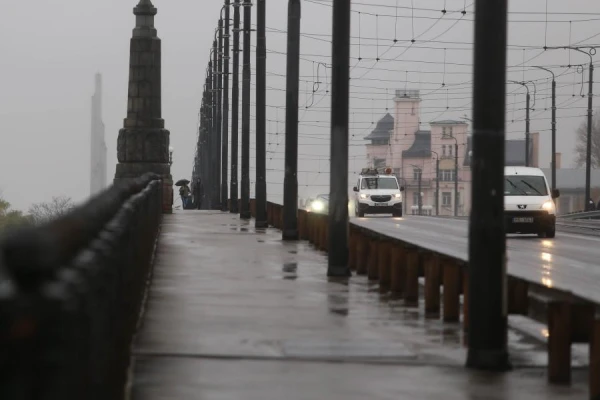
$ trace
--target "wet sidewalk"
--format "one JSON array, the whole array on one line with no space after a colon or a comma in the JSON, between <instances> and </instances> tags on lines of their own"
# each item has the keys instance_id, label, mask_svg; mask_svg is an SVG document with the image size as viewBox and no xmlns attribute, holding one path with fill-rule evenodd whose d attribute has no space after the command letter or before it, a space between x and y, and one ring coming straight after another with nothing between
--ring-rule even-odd
<instances>
[{"instance_id":1,"label":"wet sidewalk","mask_svg":"<svg viewBox=\"0 0 600 400\"><path fill-rule=\"evenodd\" d=\"M354 277L349 280L327 280L325 255L314 251L307 242L284 243L276 229L256 232L252 223L241 222L236 216L224 213L187 211L165 216L159 245L153 280L142 325L134 347L134 364L132 370L132 399L137 400L177 399L314 400L415 399L582 399L587 395L585 371L574 371L573 386L564 388L547 385L545 373L546 348L511 331L511 351L515 370L506 374L485 374L466 370L463 365L466 355L460 327L424 318L422 308L405 308L402 300L395 300L379 293L378 285L368 283L366 277Z\"/></svg>"}]
</instances>

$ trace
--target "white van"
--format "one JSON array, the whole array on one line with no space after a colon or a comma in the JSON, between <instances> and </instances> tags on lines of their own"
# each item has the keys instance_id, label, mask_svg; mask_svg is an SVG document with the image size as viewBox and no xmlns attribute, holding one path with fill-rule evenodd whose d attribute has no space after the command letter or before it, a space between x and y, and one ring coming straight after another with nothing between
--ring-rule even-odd
<instances>
[{"instance_id":1,"label":"white van","mask_svg":"<svg viewBox=\"0 0 600 400\"><path fill-rule=\"evenodd\" d=\"M403 206L402 195L404 188L399 185L396 177L392 173L391 169L387 168L384 173L380 173L377 169L364 168L361 172L357 184L353 189L355 193L355 215L359 217L363 217L367 214L391 214L395 217L402 217Z\"/></svg>"},{"instance_id":2,"label":"white van","mask_svg":"<svg viewBox=\"0 0 600 400\"><path fill-rule=\"evenodd\" d=\"M545 176L541 169L528 167L505 167L504 198L504 214L506 233L537 234L541 237L555 238L556 209L554 201L560 194L557 188L552 194Z\"/></svg>"}]
</instances>

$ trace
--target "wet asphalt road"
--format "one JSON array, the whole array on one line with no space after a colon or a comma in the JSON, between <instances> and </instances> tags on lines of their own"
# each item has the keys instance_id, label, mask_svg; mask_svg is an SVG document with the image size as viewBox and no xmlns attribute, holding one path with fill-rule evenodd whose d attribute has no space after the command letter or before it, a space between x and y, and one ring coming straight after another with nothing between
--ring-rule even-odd
<instances>
[{"instance_id":1,"label":"wet asphalt road","mask_svg":"<svg viewBox=\"0 0 600 400\"><path fill-rule=\"evenodd\" d=\"M600 281L600 237L576 234L559 230L554 239L541 239L534 235L509 235L507 240L508 270L509 275L517 276L539 285L563 290L583 297L588 300L600 304L600 292L598 288ZM468 224L466 220L411 216L400 218L395 218L384 216L362 218L351 218L352 223L392 237L398 238L422 247L463 260L468 260Z\"/></svg>"},{"instance_id":2,"label":"wet asphalt road","mask_svg":"<svg viewBox=\"0 0 600 400\"><path fill-rule=\"evenodd\" d=\"M587 393L585 371L575 371L573 388L558 388L547 385L545 375L546 347L510 331L510 350L516 370L507 374L478 373L464 369L465 352L461 326L424 318L423 308L405 308L402 302L380 293L377 284L368 283L365 277L354 277L348 280L327 280L325 255L314 251L306 242L284 243L275 229L255 232L253 227L229 214L194 211L165 216L148 302L134 347L134 363L132 369L132 399L246 399L251 400L342 399L346 400L383 399L584 399Z\"/></svg>"}]
</instances>

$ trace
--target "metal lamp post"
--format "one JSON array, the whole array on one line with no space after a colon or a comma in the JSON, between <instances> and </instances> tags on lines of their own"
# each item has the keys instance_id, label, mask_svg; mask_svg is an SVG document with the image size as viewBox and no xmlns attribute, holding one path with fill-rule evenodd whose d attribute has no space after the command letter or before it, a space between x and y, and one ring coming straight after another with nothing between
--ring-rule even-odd
<instances>
[{"instance_id":1,"label":"metal lamp post","mask_svg":"<svg viewBox=\"0 0 600 400\"><path fill-rule=\"evenodd\" d=\"M439 216L439 164L440 166L439 154L435 151L431 150L433 151L430 152L436 155L436 185L435 196L436 196L435 200L436 212L436 216Z\"/></svg>"},{"instance_id":2,"label":"metal lamp post","mask_svg":"<svg viewBox=\"0 0 600 400\"><path fill-rule=\"evenodd\" d=\"M536 66L536 68L552 73L552 115L551 128L552 132L551 137L551 163L552 173L551 180L552 192L554 193L556 186L556 85L555 76L554 72L546 68L540 66Z\"/></svg>"},{"instance_id":3,"label":"metal lamp post","mask_svg":"<svg viewBox=\"0 0 600 400\"><path fill-rule=\"evenodd\" d=\"M593 62L593 57L596 53L596 48L588 46L581 46L590 50L586 51L582 51L580 47L574 47L565 46L561 47L545 48L550 50L563 49L575 50L590 57L589 72L589 88L588 97L587 130L586 162L586 175L585 200L587 205L591 196L591 157L592 135L593 96L593 73L594 69Z\"/></svg>"}]
</instances>

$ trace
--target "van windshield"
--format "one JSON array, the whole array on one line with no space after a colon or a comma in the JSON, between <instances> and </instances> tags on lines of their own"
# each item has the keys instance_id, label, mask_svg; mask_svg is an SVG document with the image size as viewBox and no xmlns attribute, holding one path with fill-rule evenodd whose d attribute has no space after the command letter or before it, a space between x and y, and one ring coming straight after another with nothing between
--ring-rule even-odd
<instances>
[{"instance_id":1,"label":"van windshield","mask_svg":"<svg viewBox=\"0 0 600 400\"><path fill-rule=\"evenodd\" d=\"M505 187L504 196L547 196L548 192L545 180L543 176L509 175L511 176L505 176Z\"/></svg>"},{"instance_id":2,"label":"van windshield","mask_svg":"<svg viewBox=\"0 0 600 400\"><path fill-rule=\"evenodd\" d=\"M398 189L398 185L395 178L377 178L363 178L361 184L361 189Z\"/></svg>"}]
</instances>

